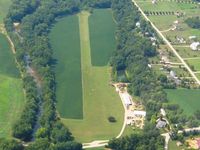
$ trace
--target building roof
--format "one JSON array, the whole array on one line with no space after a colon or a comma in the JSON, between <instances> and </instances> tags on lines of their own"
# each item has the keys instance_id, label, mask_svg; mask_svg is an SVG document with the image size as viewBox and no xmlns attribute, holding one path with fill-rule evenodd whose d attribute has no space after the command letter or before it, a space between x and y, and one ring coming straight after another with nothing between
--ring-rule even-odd
<instances>
[{"instance_id":1,"label":"building roof","mask_svg":"<svg viewBox=\"0 0 200 150\"><path fill-rule=\"evenodd\" d=\"M162 108L161 107L160 112L163 116L166 116L166 113L164 109Z\"/></svg>"},{"instance_id":2,"label":"building roof","mask_svg":"<svg viewBox=\"0 0 200 150\"><path fill-rule=\"evenodd\" d=\"M193 42L190 46L191 49L194 50L198 50L198 46L200 46L200 42Z\"/></svg>"},{"instance_id":3,"label":"building roof","mask_svg":"<svg viewBox=\"0 0 200 150\"><path fill-rule=\"evenodd\" d=\"M159 120L156 125L156 128L164 128L166 125L167 124L166 121Z\"/></svg>"},{"instance_id":4,"label":"building roof","mask_svg":"<svg viewBox=\"0 0 200 150\"><path fill-rule=\"evenodd\" d=\"M145 118L146 114L146 111L140 111L137 110L133 111L134 116L135 115L144 116Z\"/></svg>"},{"instance_id":5,"label":"building roof","mask_svg":"<svg viewBox=\"0 0 200 150\"><path fill-rule=\"evenodd\" d=\"M127 93L123 93L122 96L122 97L124 101L125 105L131 105L132 104L131 100L131 96Z\"/></svg>"}]
</instances>

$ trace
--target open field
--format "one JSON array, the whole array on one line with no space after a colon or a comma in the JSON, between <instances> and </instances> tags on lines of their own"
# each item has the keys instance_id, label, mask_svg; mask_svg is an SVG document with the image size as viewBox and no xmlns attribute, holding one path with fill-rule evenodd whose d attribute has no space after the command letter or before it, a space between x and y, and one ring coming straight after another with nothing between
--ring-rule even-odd
<instances>
[{"instance_id":1,"label":"open field","mask_svg":"<svg viewBox=\"0 0 200 150\"><path fill-rule=\"evenodd\" d=\"M199 99L200 95L200 90L190 89L166 89L168 90L164 90L167 92L169 103L178 104L179 104L182 109L183 109L185 114L188 115L193 115L194 112L199 109L200 103Z\"/></svg>"},{"instance_id":2,"label":"open field","mask_svg":"<svg viewBox=\"0 0 200 150\"><path fill-rule=\"evenodd\" d=\"M90 35L91 49L91 61L93 66L106 66L113 51L115 50L116 46L116 41L114 37L115 37L115 24L113 20L111 19L112 17L112 13L108 13L107 11L97 10L95 10L93 14L89 18ZM105 31L108 36L105 36Z\"/></svg>"},{"instance_id":3,"label":"open field","mask_svg":"<svg viewBox=\"0 0 200 150\"><path fill-rule=\"evenodd\" d=\"M13 124L20 115L24 102L24 97L22 89L22 83L20 79L19 78L19 74L14 61L14 57L12 55L11 48L10 50L8 42L6 39L1 33L0 36L0 65L1 63L0 70L0 137L10 137L11 135L11 128Z\"/></svg>"},{"instance_id":4,"label":"open field","mask_svg":"<svg viewBox=\"0 0 200 150\"><path fill-rule=\"evenodd\" d=\"M183 22L189 17L195 16L199 16L200 12L200 9L198 4L186 3L178 3L174 1L159 1L155 4L153 4L152 5L151 0L137 0L139 5L143 10L143 11L160 12L180 12L186 14L182 17L178 17L175 15L150 15L149 17L150 19L161 31L166 30L172 27L172 26L176 20L179 21L178 27L181 28L178 30L165 32L164 35L170 39L170 40L174 41L176 35L177 36L182 37L188 40L188 37L192 35L196 35L199 39L200 37L200 33L198 29L193 29L187 26L187 24Z\"/></svg>"},{"instance_id":5,"label":"open field","mask_svg":"<svg viewBox=\"0 0 200 150\"><path fill-rule=\"evenodd\" d=\"M114 28L109 27L114 24L110 24L105 16L106 15L110 16L110 20L112 21L111 13L110 10L99 10L94 12L98 19L94 18L95 17L90 18L90 22L91 26L105 26L104 32L100 34L89 34L89 25L88 20L89 16L91 17L89 13L83 12L78 15L79 19L80 42L81 52L81 66L82 88L83 110L83 119L71 119L66 117L62 117L63 122L71 131L77 140L83 142L90 142L94 140L100 140L109 139L116 136L120 132L123 122L123 115L124 111L119 97L114 88L109 85L110 79L110 70L111 68L107 65L108 61L108 57L115 47L115 43L110 43L110 41L104 41L104 45L101 44L93 45L92 50L90 47L90 42L91 38L90 35L92 36L93 43L98 43L94 40L100 40L106 38L110 35L113 39L114 32ZM57 36L61 37L68 33L67 30L72 30L68 32L77 33L73 32L74 28L66 29L69 23L65 17L66 22L59 22L53 27L61 30ZM92 58L91 54L93 50L93 55L101 55L103 60L97 61L97 63L95 59L94 63L98 66L92 66ZM69 87L75 86L73 84L69 86L66 80L63 75L61 82L65 90ZM54 49L55 55L65 56L66 51L68 49L67 47L63 50L61 50L57 55L58 48ZM115 123L111 123L106 119L110 116L114 116L118 122ZM62 104L65 111L69 107L68 102ZM74 45L79 45L79 40L70 41ZM59 57L64 60L58 60L58 67L60 66L59 61L65 62L68 59ZM66 43L70 37L61 40ZM96 47L99 50L106 48L102 51L96 51ZM107 21L107 26L105 25L105 21ZM110 34L111 30L112 29L113 34ZM58 90L60 85L58 81ZM61 24L66 24L64 25L61 28ZM76 106L75 102L73 107L77 107ZM60 24L60 28L56 26ZM97 21L102 19L102 22ZM61 78L57 78L59 81ZM102 13L103 17L100 15ZM57 31L53 29L54 32ZM58 99L59 104L60 99ZM66 69L66 73L68 72Z\"/></svg>"},{"instance_id":6,"label":"open field","mask_svg":"<svg viewBox=\"0 0 200 150\"><path fill-rule=\"evenodd\" d=\"M59 112L61 117L66 118L82 119L83 118L82 87L81 74L80 41L79 34L78 17L76 16L69 16L58 21L58 23L54 26L50 35L50 40L52 47L54 50L54 57L57 61L56 62L56 70L57 92L56 94L57 98L57 109Z\"/></svg>"},{"instance_id":7,"label":"open field","mask_svg":"<svg viewBox=\"0 0 200 150\"><path fill-rule=\"evenodd\" d=\"M8 11L9 7L11 3L11 0L0 0L0 24L3 23L3 19L6 15Z\"/></svg>"},{"instance_id":8,"label":"open field","mask_svg":"<svg viewBox=\"0 0 200 150\"><path fill-rule=\"evenodd\" d=\"M191 48L187 47L175 47L177 51L181 56L181 57L185 58L200 57L200 51L193 51Z\"/></svg>"},{"instance_id":9,"label":"open field","mask_svg":"<svg viewBox=\"0 0 200 150\"><path fill-rule=\"evenodd\" d=\"M184 146L178 147L176 144L177 141L171 141L170 139L169 143L168 147L169 145L168 149L171 150L181 150L185 147L182 147Z\"/></svg>"}]
</instances>

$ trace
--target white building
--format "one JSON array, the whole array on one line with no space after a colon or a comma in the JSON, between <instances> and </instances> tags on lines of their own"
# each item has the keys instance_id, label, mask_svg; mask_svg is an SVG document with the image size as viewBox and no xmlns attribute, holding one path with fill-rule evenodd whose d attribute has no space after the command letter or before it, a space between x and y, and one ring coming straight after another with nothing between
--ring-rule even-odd
<instances>
[{"instance_id":1,"label":"white building","mask_svg":"<svg viewBox=\"0 0 200 150\"><path fill-rule=\"evenodd\" d=\"M140 28L140 22L137 22L136 25L136 27Z\"/></svg>"},{"instance_id":2,"label":"white building","mask_svg":"<svg viewBox=\"0 0 200 150\"><path fill-rule=\"evenodd\" d=\"M126 105L127 108L129 106L132 105L132 100L131 96L127 93L124 93L121 95L125 105Z\"/></svg>"},{"instance_id":3,"label":"white building","mask_svg":"<svg viewBox=\"0 0 200 150\"><path fill-rule=\"evenodd\" d=\"M145 117L146 115L146 111L142 111L137 110L133 111L133 115L137 117Z\"/></svg>"},{"instance_id":4,"label":"white building","mask_svg":"<svg viewBox=\"0 0 200 150\"><path fill-rule=\"evenodd\" d=\"M195 39L196 39L196 36L189 36L189 38L190 40Z\"/></svg>"},{"instance_id":5,"label":"white building","mask_svg":"<svg viewBox=\"0 0 200 150\"><path fill-rule=\"evenodd\" d=\"M161 107L160 112L162 116L166 116L166 113L164 109L162 108Z\"/></svg>"},{"instance_id":6,"label":"white building","mask_svg":"<svg viewBox=\"0 0 200 150\"><path fill-rule=\"evenodd\" d=\"M196 50L200 50L200 42L193 42L190 46L191 49L195 51Z\"/></svg>"}]
</instances>

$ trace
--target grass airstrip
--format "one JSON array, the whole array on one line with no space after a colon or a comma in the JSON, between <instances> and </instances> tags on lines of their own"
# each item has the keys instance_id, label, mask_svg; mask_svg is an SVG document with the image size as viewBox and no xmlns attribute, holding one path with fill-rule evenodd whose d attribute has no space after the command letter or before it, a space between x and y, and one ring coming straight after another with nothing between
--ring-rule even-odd
<instances>
[{"instance_id":1,"label":"grass airstrip","mask_svg":"<svg viewBox=\"0 0 200 150\"><path fill-rule=\"evenodd\" d=\"M12 55L12 52L9 46L9 44L7 40L4 35L0 34L0 85L0 137L10 137L11 135L11 128L13 124L20 115L21 109L23 107L24 101L24 97L22 89L22 83L15 63L14 58Z\"/></svg>"},{"instance_id":2,"label":"grass airstrip","mask_svg":"<svg viewBox=\"0 0 200 150\"><path fill-rule=\"evenodd\" d=\"M111 68L109 67L108 62L110 55L114 50L115 46L115 39L114 35L115 29L115 25L112 19L112 12L108 9L104 9L102 10L95 10L91 15L87 12L83 12L73 16L68 17L58 20L57 24L54 26L50 35L51 44L54 51L54 55L57 61L56 69L57 87L57 107L63 123L69 128L77 140L83 142L90 142L94 140L98 140L109 139L118 135L122 127L124 110L120 99L114 88L109 83L111 78L110 75ZM118 122L110 124L107 118L110 116L114 116Z\"/></svg>"}]
</instances>

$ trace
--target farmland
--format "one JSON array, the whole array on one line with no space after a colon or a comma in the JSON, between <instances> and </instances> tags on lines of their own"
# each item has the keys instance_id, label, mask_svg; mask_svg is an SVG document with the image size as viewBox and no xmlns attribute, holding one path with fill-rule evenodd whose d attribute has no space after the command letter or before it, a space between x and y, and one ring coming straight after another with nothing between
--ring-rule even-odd
<instances>
[{"instance_id":1,"label":"farmland","mask_svg":"<svg viewBox=\"0 0 200 150\"><path fill-rule=\"evenodd\" d=\"M5 37L1 34L0 35L0 64L1 62L0 71L0 121L0 137L10 137L11 135L11 128L16 119L19 117L24 103L24 98L22 88L22 83L20 79L19 78L19 74L11 51L9 47L9 45Z\"/></svg>"},{"instance_id":2,"label":"farmland","mask_svg":"<svg viewBox=\"0 0 200 150\"><path fill-rule=\"evenodd\" d=\"M80 43L78 21L78 17L76 16L70 16L59 20L55 27L52 30L50 37L52 48L55 50L54 55L57 61L56 64L56 70L57 89L57 93L56 93L58 101L57 104L57 108L59 112L61 117L66 118L82 119L83 117L82 100L82 92L81 71L80 48Z\"/></svg>"},{"instance_id":3,"label":"farmland","mask_svg":"<svg viewBox=\"0 0 200 150\"><path fill-rule=\"evenodd\" d=\"M59 77L58 72L56 71L57 83L57 96L58 104L63 105L63 110L57 108L60 114L63 122L70 129L77 140L83 142L89 142L95 140L111 138L117 136L122 126L123 120L123 108L119 97L112 86L109 85L110 79L110 71L111 69L108 65L109 56L115 48L114 35L115 28L112 18L111 11L106 9L102 10L95 10L93 14L89 14L88 12L83 12L78 15L79 23L76 21L73 22L74 26L70 26L71 22L68 21L68 17L64 18L57 23L53 28L50 36L51 42L57 61L56 70L58 70L59 67L63 68L63 76ZM81 66L81 74L80 72L81 81L75 81L80 83L78 84L69 84L66 78L67 74L71 74L73 77L75 72L69 72L66 62L70 56L73 63L77 63L77 66L73 66L75 70L79 68L78 62ZM78 110L76 103L78 103L82 100L83 118L63 117L61 113L70 109ZM82 95L75 102L73 96L69 97L69 101L66 96L64 100L58 94L67 94L66 90L70 88L72 92L76 93L80 86L82 90ZM75 60L79 58L67 51L70 51L70 45L76 45L77 47L72 49L75 51L79 48L81 60ZM114 116L118 122L115 123L111 123L106 119L110 116ZM67 43L65 47L62 43L55 45L56 41ZM80 33L80 39L75 35L78 30ZM63 86L64 91L59 93L60 86ZM76 36L76 38L70 42L70 38ZM56 40L56 33L58 38L65 38L63 39ZM100 30L92 33L95 29L95 28ZM79 29L73 29L79 25ZM66 33L71 36L66 37ZM77 18L77 16L72 16L73 18ZM75 111L71 111L71 113L76 113ZM73 106L69 104L72 102ZM74 107L76 108L69 108Z\"/></svg>"},{"instance_id":4,"label":"farmland","mask_svg":"<svg viewBox=\"0 0 200 150\"><path fill-rule=\"evenodd\" d=\"M8 11L8 9L11 3L11 0L1 0L0 3L0 25L3 21L3 19L6 15Z\"/></svg>"},{"instance_id":5,"label":"farmland","mask_svg":"<svg viewBox=\"0 0 200 150\"><path fill-rule=\"evenodd\" d=\"M193 115L194 112L199 109L200 103L199 99L200 95L200 90L190 89L174 89L170 90L166 90L168 97L169 103L178 104L179 104L182 109L183 109L185 114L189 115Z\"/></svg>"}]
</instances>

